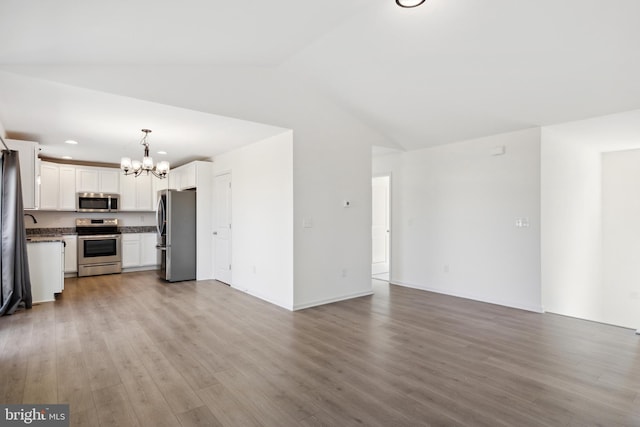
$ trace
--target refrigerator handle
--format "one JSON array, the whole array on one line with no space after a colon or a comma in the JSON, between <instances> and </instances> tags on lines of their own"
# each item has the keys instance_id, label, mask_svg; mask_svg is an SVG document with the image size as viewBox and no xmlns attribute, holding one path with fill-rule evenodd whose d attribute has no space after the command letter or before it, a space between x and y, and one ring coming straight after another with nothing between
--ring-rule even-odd
<instances>
[{"instance_id":1,"label":"refrigerator handle","mask_svg":"<svg viewBox=\"0 0 640 427\"><path fill-rule=\"evenodd\" d=\"M162 197L161 195L158 199L157 207L156 212L156 226L157 228L158 236L162 236L161 221L164 222L164 206L162 202ZM160 215L160 214L162 210L162 215Z\"/></svg>"}]
</instances>

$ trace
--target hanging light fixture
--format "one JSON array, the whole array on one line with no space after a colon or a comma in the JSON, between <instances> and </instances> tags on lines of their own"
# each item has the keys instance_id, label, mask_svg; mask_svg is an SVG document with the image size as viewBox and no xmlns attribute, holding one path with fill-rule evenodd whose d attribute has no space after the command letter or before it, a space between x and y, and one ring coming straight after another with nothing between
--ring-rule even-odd
<instances>
[{"instance_id":1,"label":"hanging light fixture","mask_svg":"<svg viewBox=\"0 0 640 427\"><path fill-rule=\"evenodd\" d=\"M150 129L142 129L144 135L139 143L144 146L144 156L142 162L135 160L132 161L131 158L125 157L121 158L121 168L125 176L126 175L133 175L136 177L140 175L145 171L147 175L150 173L161 179L167 177L170 169L169 161L160 161L154 167L153 160L149 155L149 144L147 140L148 134L152 132Z\"/></svg>"},{"instance_id":2,"label":"hanging light fixture","mask_svg":"<svg viewBox=\"0 0 640 427\"><path fill-rule=\"evenodd\" d=\"M411 8L416 7L424 3L427 0L396 0L397 5L404 8Z\"/></svg>"}]
</instances>

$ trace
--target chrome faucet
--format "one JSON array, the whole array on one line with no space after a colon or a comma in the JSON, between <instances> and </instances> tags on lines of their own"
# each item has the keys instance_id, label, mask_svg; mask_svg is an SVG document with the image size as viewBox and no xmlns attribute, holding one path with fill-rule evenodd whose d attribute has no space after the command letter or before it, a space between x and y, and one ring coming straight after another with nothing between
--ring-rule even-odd
<instances>
[{"instance_id":1,"label":"chrome faucet","mask_svg":"<svg viewBox=\"0 0 640 427\"><path fill-rule=\"evenodd\" d=\"M37 224L37 221L34 215L25 213L24 216L30 216L33 220L34 224Z\"/></svg>"}]
</instances>

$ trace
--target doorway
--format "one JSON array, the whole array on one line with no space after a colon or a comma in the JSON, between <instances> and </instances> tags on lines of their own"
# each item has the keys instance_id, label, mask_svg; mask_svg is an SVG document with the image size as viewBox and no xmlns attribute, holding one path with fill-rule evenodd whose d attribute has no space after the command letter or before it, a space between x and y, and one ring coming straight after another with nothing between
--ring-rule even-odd
<instances>
[{"instance_id":1,"label":"doorway","mask_svg":"<svg viewBox=\"0 0 640 427\"><path fill-rule=\"evenodd\" d=\"M372 180L372 278L386 281L390 280L390 208L390 191L391 175L376 176Z\"/></svg>"}]
</instances>

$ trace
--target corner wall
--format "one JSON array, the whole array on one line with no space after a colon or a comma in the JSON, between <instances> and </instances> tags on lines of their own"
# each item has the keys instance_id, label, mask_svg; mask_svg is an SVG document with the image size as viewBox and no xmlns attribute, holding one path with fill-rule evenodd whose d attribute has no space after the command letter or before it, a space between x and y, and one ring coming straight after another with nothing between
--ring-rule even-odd
<instances>
[{"instance_id":1,"label":"corner wall","mask_svg":"<svg viewBox=\"0 0 640 427\"><path fill-rule=\"evenodd\" d=\"M215 176L225 172L231 172L232 186L232 287L290 310L293 308L293 132L289 131L284 133L216 157L213 166Z\"/></svg>"},{"instance_id":2,"label":"corner wall","mask_svg":"<svg viewBox=\"0 0 640 427\"><path fill-rule=\"evenodd\" d=\"M602 154L603 236L603 276L602 285L603 289L602 308L603 322L640 330L640 257L640 167L640 150L629 150Z\"/></svg>"},{"instance_id":3,"label":"corner wall","mask_svg":"<svg viewBox=\"0 0 640 427\"><path fill-rule=\"evenodd\" d=\"M602 321L602 217L601 150L579 138L575 139L557 133L552 129L543 128L542 133L542 281L543 308L547 311L580 318Z\"/></svg>"},{"instance_id":4,"label":"corner wall","mask_svg":"<svg viewBox=\"0 0 640 427\"><path fill-rule=\"evenodd\" d=\"M640 327L640 287L638 280L640 271L636 268L640 233L636 217L640 212L638 191L640 183L636 164L640 157L635 150L640 149L640 109L545 127L542 131L542 256L543 302L545 311L637 329Z\"/></svg>"},{"instance_id":5,"label":"corner wall","mask_svg":"<svg viewBox=\"0 0 640 427\"><path fill-rule=\"evenodd\" d=\"M294 146L294 184L295 206L294 222L295 238L295 272L294 309L300 309L346 299L372 294L371 267L371 144L359 137L337 132L333 134L308 132L296 140ZM344 201L349 201L350 207L344 207Z\"/></svg>"},{"instance_id":6,"label":"corner wall","mask_svg":"<svg viewBox=\"0 0 640 427\"><path fill-rule=\"evenodd\" d=\"M541 311L540 275L540 130L536 128L426 149L374 158L373 174L392 173L391 283L533 311ZM516 218L526 218L530 226L519 228L515 226ZM495 147L504 147L505 155L492 155Z\"/></svg>"}]
</instances>

